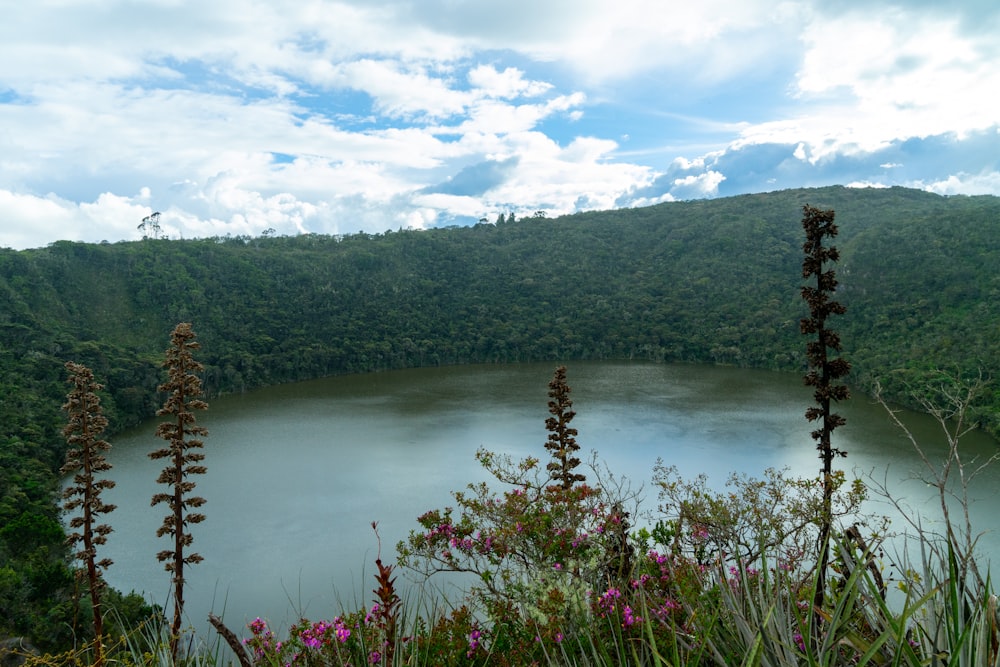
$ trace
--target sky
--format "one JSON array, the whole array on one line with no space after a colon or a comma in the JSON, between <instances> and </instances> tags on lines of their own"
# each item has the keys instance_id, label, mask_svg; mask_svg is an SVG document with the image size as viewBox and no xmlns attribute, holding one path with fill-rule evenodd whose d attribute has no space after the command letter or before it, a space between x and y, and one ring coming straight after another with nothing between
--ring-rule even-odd
<instances>
[{"instance_id":1,"label":"sky","mask_svg":"<svg viewBox=\"0 0 1000 667\"><path fill-rule=\"evenodd\" d=\"M831 184L865 187L905 186L948 195L1000 194L1000 7L996 0L799 0L249 0L0 0L0 247L32 248L63 239L86 242L137 240L145 234L168 238L367 233L491 222L502 214L546 216ZM156 211L157 230L143 222Z\"/></svg>"}]
</instances>

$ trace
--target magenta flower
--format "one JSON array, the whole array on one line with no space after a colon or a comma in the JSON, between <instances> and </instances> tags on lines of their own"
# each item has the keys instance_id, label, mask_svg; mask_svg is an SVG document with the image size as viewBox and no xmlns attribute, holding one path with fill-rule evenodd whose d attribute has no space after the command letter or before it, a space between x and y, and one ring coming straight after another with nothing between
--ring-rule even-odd
<instances>
[{"instance_id":1,"label":"magenta flower","mask_svg":"<svg viewBox=\"0 0 1000 667\"><path fill-rule=\"evenodd\" d=\"M470 633L467 653L467 657L471 658L480 645L481 632L478 628L474 628Z\"/></svg>"},{"instance_id":2,"label":"magenta flower","mask_svg":"<svg viewBox=\"0 0 1000 667\"><path fill-rule=\"evenodd\" d=\"M599 597L598 602L599 607L604 610L605 613L610 612L615 610L615 601L622 597L621 591L617 588L613 587L609 589Z\"/></svg>"},{"instance_id":3,"label":"magenta flower","mask_svg":"<svg viewBox=\"0 0 1000 667\"><path fill-rule=\"evenodd\" d=\"M334 620L335 633L337 638L340 643L345 643L352 633L340 617L336 617Z\"/></svg>"}]
</instances>

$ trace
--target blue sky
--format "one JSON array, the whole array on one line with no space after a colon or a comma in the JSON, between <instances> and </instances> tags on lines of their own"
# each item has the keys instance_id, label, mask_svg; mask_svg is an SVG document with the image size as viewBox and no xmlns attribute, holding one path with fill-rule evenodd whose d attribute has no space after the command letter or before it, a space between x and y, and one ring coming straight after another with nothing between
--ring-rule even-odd
<instances>
[{"instance_id":1,"label":"blue sky","mask_svg":"<svg viewBox=\"0 0 1000 667\"><path fill-rule=\"evenodd\" d=\"M40 247L57 240L138 240L142 218L159 210L161 233L174 239L234 235L368 232L465 224L504 213L548 215L829 184L877 187L899 185L945 194L1000 194L1000 4L992 0L938 1L615 0L262 0L41 0L6 4L0 24L0 247Z\"/></svg>"}]
</instances>

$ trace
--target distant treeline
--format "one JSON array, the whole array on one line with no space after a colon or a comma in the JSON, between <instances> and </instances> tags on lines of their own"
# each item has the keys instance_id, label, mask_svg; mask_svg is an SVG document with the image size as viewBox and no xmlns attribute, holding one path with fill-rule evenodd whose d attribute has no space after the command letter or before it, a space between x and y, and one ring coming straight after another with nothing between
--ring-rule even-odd
<instances>
[{"instance_id":1,"label":"distant treeline","mask_svg":"<svg viewBox=\"0 0 1000 667\"><path fill-rule=\"evenodd\" d=\"M800 298L803 204L835 209L841 260L836 267L840 300L849 310L837 323L854 382L862 390L879 378L888 398L903 401L932 370L996 377L1000 360L1000 197L943 197L903 188L877 190L830 187L667 204L652 207L441 229L338 236L244 237L89 244L60 241L40 250L0 250L0 564L24 556L16 523L40 520L50 527L58 519L51 492L66 447L61 435L66 360L86 364L107 387L103 404L114 431L151 416L161 401L154 390L163 377L160 363L169 332L177 322L192 322L202 344L205 389L211 395L330 375L445 364L638 358L799 371L805 367L804 341L798 326L807 309ZM1000 393L980 411L981 424L1000 433ZM0 577L0 618L13 585Z\"/></svg>"}]
</instances>

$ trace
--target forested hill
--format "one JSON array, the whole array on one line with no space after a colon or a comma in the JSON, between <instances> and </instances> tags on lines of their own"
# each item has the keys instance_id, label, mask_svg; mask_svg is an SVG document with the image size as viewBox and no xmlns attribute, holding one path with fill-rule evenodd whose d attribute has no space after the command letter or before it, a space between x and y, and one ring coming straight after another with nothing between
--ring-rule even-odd
<instances>
[{"instance_id":1,"label":"forested hill","mask_svg":"<svg viewBox=\"0 0 1000 667\"><path fill-rule=\"evenodd\" d=\"M404 231L373 235L158 240L100 245L57 241L46 249L0 252L0 338L3 349L3 425L31 431L30 417L16 407L24 382L61 384L66 359L88 364L108 387L111 417L120 425L152 414L156 401L152 390L161 379L158 363L170 329L179 321L192 321L202 343L206 386L211 393L241 391L257 386L333 374L436 364L616 358L706 362L795 370L804 366L803 342L797 323L806 311L799 297L803 203L836 210L842 259L836 267L848 313L836 323L859 382L900 369L998 370L1000 353L1000 199L992 197L945 197L899 188L877 190L834 187L667 204L644 208L424 231Z\"/></svg>"}]
</instances>

